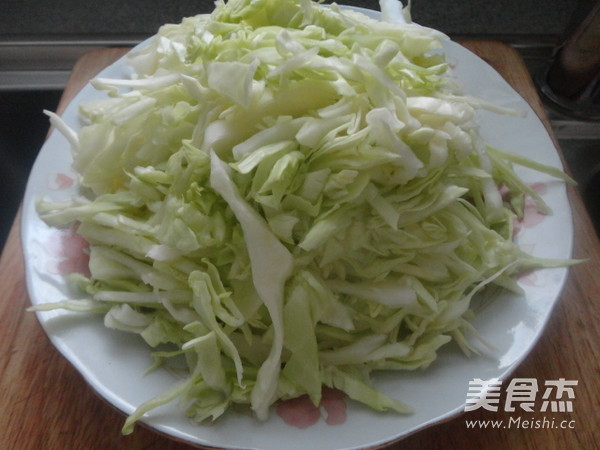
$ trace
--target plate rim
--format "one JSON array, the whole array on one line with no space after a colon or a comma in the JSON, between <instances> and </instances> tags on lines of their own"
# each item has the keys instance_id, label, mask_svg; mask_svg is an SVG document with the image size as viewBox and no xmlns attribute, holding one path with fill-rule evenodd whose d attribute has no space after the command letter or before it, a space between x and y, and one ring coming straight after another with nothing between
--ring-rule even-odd
<instances>
[{"instance_id":1,"label":"plate rim","mask_svg":"<svg viewBox=\"0 0 600 450\"><path fill-rule=\"evenodd\" d=\"M20 233L25 265L25 270L27 289L31 304L38 304L32 294L35 281L35 271L32 261L28 257L32 252L30 246L31 232L29 228L32 220L37 216L33 203L32 180L40 169L38 165L40 157L46 146L46 142L36 159L27 183L20 223ZM528 342L517 361L508 366L501 376L505 378L518 368L529 355L534 347L542 336L565 287L568 275L568 268L564 268L557 287L555 296L538 327L532 340ZM43 312L36 312L38 320L53 345L83 377L94 392L122 414L128 413L106 397L106 393L98 386L96 381L91 378L87 368L81 366L78 361L73 361L72 356L57 340L48 329L47 318ZM400 432L396 435L368 445L389 445L399 441L415 433L455 418L464 412L464 404L430 419L410 429ZM205 440L199 435L194 441L189 441L187 436L174 433L171 428L155 424L143 417L140 421L145 426L171 439L182 440L190 444L214 446L216 444ZM574 235L572 226L573 218L570 203L568 197L564 205L568 209L560 212L568 214L570 226L568 236L568 257L572 256ZM101 71L96 77L102 75L115 67L123 64L130 52L147 44L151 37L134 47L109 66ZM84 90L90 87L89 81L84 88L67 105L63 114L75 107ZM512 93L522 99L533 112L533 109L523 98L502 76L498 74ZM489 63L470 50L460 46L463 50L476 57L480 63L484 64L497 73ZM373 17L378 11L355 7L349 7ZM49 136L47 142L52 138L52 134L59 132L55 129ZM561 188L566 198L566 185ZM553 146L552 152L558 154L558 149ZM235 448L230 445L222 448ZM536 116L537 121L542 122L540 118ZM549 137L550 132L546 131Z\"/></svg>"}]
</instances>

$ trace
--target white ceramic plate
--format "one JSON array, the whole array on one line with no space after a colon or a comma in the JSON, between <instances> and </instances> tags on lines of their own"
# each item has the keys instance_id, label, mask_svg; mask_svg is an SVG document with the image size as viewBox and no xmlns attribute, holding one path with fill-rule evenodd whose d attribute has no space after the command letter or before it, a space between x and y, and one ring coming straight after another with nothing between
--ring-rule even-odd
<instances>
[{"instance_id":1,"label":"white ceramic plate","mask_svg":"<svg viewBox=\"0 0 600 450\"><path fill-rule=\"evenodd\" d=\"M567 273L567 269L545 269L519 280L526 294L519 296L508 293L485 302L473 323L484 338L498 349L493 352L482 348L485 355L468 359L453 346L445 348L435 363L426 371L376 375L375 384L387 394L413 406L415 412L411 415L381 414L336 397L321 412L312 410L312 424L303 428L287 424L275 410L264 424L245 414L230 412L212 425L197 425L189 422L175 403L156 409L142 421L163 433L191 443L231 448L291 449L296 448L326 449L335 448L354 448L380 444L397 439L459 413L464 409L469 379L504 378L524 359L540 336L562 289ZM171 386L175 379L169 372L160 370L145 376L144 372L151 362L147 346L136 336L105 329L100 318L58 311L38 313L39 320L55 346L79 371L95 391L124 413L129 414L140 404ZM86 263L81 257L81 243L68 231L61 231L47 227L36 215L34 204L36 197L47 196L57 200L71 196L76 191L68 142L55 131L44 145L32 170L25 197L22 221L22 235L28 287L32 304L38 304L76 296L65 283L62 275ZM457 44L449 42L446 48L448 57L466 91L499 105L519 109L527 113L525 119L482 112L480 119L483 136L489 143L547 164L560 167L559 157L543 125L525 101L486 63ZM567 259L571 254L572 234L571 214L564 186L546 176L523 169L520 174L528 182L534 183L555 213L551 216L529 215L517 237L519 244L534 255ZM88 85L74 100L63 115L67 123L77 128L77 105L101 95ZM122 58L101 74L107 77L126 77L128 70Z\"/></svg>"}]
</instances>

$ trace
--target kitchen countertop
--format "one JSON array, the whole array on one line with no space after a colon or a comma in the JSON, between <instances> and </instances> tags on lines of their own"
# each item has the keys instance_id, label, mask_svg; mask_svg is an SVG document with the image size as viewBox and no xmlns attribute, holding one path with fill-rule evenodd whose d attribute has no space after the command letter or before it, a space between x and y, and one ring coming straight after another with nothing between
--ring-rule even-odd
<instances>
[{"instance_id":1,"label":"kitchen countertop","mask_svg":"<svg viewBox=\"0 0 600 450\"><path fill-rule=\"evenodd\" d=\"M19 238L19 220L17 216L0 259L0 409L0 447L26 449L50 448L55 449L184 449L189 447L139 426L131 436L120 436L124 416L101 400L85 383L79 374L53 347L33 314L25 311L29 303L25 282L23 258ZM425 429L388 448L507 448L515 449L578 448L595 448L600 419L597 410L600 399L599 365L600 311L598 304L600 292L600 244L577 191L569 186L568 192L573 212L574 234L574 258L586 258L587 262L571 268L565 288L540 341L512 376L522 378L535 378L540 381L557 379L578 380L573 412L555 413L557 426L563 419L573 428L539 429L510 428L504 429L467 428L465 420L510 420L514 413L479 410L463 414L448 421ZM550 130L544 111L524 65L514 50L503 44L491 42L466 42L466 46L482 57L498 70L531 105ZM87 80L121 54L124 49L105 49L86 54L76 65L59 106L60 111ZM527 419L542 418L540 413L527 413Z\"/></svg>"}]
</instances>

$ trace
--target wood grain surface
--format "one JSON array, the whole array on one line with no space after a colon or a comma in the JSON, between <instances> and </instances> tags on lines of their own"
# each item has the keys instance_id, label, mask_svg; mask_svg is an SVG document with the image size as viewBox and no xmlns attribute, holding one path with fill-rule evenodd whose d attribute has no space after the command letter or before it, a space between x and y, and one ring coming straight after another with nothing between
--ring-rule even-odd
<instances>
[{"instance_id":1,"label":"wood grain surface","mask_svg":"<svg viewBox=\"0 0 600 450\"><path fill-rule=\"evenodd\" d=\"M99 398L70 364L53 347L33 314L25 311L30 304L26 289L17 215L0 260L0 449L87 449L185 449L190 447L139 426L129 437L119 434L125 417ZM571 269L565 289L539 342L512 376L522 378L535 378L540 382L562 378L579 381L573 403L573 412L552 414L558 423L566 419L574 428L538 429L509 428L501 429L467 428L465 420L510 420L517 413L477 411L462 414L444 423L429 427L384 448L421 449L599 449L600 362L600 309L598 305L600 293L600 245L580 197L574 188L569 188L575 234L574 257L587 258L587 262ZM548 127L548 122L527 70L516 52L507 46L496 42L466 42L462 43L491 64L531 105ZM85 54L75 66L59 107L60 112L89 79L124 53L126 49L112 48ZM527 419L541 419L549 413L527 413Z\"/></svg>"}]
</instances>

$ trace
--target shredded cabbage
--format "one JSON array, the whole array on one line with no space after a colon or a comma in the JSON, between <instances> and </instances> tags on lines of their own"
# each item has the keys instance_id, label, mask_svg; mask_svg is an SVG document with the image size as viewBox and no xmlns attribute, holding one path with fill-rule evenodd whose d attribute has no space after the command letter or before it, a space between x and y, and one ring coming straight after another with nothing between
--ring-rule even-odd
<instances>
[{"instance_id":1,"label":"shredded cabbage","mask_svg":"<svg viewBox=\"0 0 600 450\"><path fill-rule=\"evenodd\" d=\"M525 165L568 180L562 173L490 147L480 138L474 112L485 104L462 94L451 82L441 46L446 37L440 32L403 21L409 14L398 1L383 1L383 22L352 11L304 0L218 0L213 14L187 18L180 24L163 26L149 44L130 53L129 62L136 75L130 80L97 79L93 82L107 97L79 107L85 125L77 134L51 112L52 123L69 138L83 195L66 203L38 202L39 215L51 226L78 224L78 233L89 242L90 276L78 275L77 282L90 298L40 305L36 310L59 308L105 314L105 326L139 334L154 350L159 365L184 355L190 375L161 396L149 400L128 418L122 432L131 432L136 421L155 406L179 398L193 420L217 419L233 404L249 405L262 420L276 401L306 394L318 406L323 385L337 389L374 409L407 413L410 407L377 391L369 381L373 370L423 370L435 360L439 349L454 339L466 352L474 351L466 337L472 328L467 320L473 295L490 284L518 290L513 277L524 269L568 263L542 260L524 253L512 241L512 222L521 214L519 198L533 195L541 211L550 212L542 200L513 173L512 164ZM510 188L508 196L501 196L500 185Z\"/></svg>"}]
</instances>

